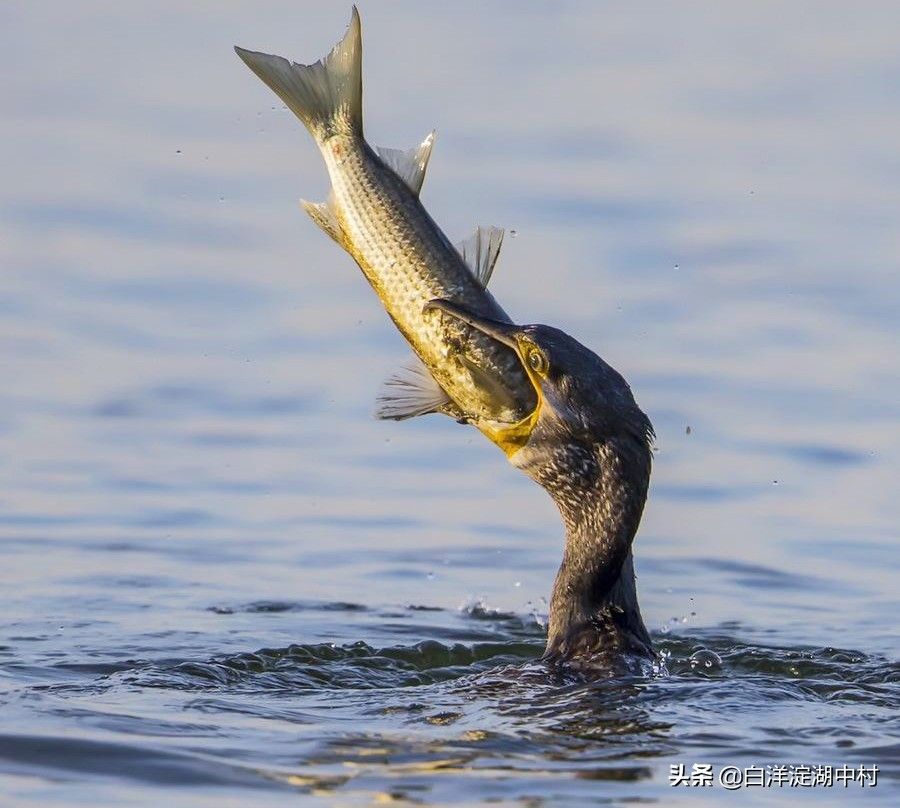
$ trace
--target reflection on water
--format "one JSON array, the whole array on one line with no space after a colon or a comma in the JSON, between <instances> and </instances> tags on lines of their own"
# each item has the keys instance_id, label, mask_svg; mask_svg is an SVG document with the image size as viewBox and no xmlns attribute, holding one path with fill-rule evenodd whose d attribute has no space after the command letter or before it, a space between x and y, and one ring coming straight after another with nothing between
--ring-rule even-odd
<instances>
[{"instance_id":1,"label":"reflection on water","mask_svg":"<svg viewBox=\"0 0 900 808\"><path fill-rule=\"evenodd\" d=\"M371 419L376 389L407 353L354 266L297 211L295 199L324 193L325 177L311 140L232 54L233 42L315 59L343 30L347 9L278 3L261 7L10 3L0 13L9 70L3 76L5 179L0 194L2 364L0 498L0 779L13 804L282 804L286 794L318 794L342 804L506 802L560 804L604 800L719 801L721 791L669 789L669 763L876 763L896 777L896 577L897 375L893 372L900 195L897 11L893 3L796 5L604 7L364 4L367 131L372 142L408 146L435 125L440 133L423 200L452 238L491 222L512 227L492 287L512 316L556 324L595 348L627 376L660 437L650 501L636 551L642 605L662 658L648 675L586 684L548 673L539 662L546 597L559 559L562 532L551 502L474 432L439 417L393 425ZM819 789L793 790L775 802L835 796Z\"/></svg>"}]
</instances>

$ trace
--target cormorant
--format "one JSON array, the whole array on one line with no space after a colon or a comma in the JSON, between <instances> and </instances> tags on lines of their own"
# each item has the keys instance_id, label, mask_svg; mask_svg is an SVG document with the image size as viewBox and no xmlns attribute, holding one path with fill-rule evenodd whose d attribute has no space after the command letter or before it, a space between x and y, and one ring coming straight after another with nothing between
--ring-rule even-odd
<instances>
[{"instance_id":1,"label":"cormorant","mask_svg":"<svg viewBox=\"0 0 900 808\"><path fill-rule=\"evenodd\" d=\"M565 550L551 596L545 659L573 666L621 665L623 661L652 658L652 645L638 606L631 546L641 518L648 490L654 434L651 422L638 406L625 379L596 354L559 329L544 325L519 326L480 317L446 300L432 300L425 309L437 309L464 322L515 351L534 387L539 401L536 410L522 423L512 428L518 437L514 444L483 430L507 451L510 461L546 490L559 508L566 530Z\"/></svg>"}]
</instances>

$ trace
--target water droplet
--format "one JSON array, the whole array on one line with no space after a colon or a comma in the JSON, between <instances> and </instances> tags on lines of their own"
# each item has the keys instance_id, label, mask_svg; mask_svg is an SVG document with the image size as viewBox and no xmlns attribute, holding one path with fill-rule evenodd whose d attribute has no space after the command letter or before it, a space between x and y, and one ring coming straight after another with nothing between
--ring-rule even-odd
<instances>
[{"instance_id":1,"label":"water droplet","mask_svg":"<svg viewBox=\"0 0 900 808\"><path fill-rule=\"evenodd\" d=\"M688 435L692 434L692 427L689 425L687 425L685 429L685 434Z\"/></svg>"},{"instance_id":2,"label":"water droplet","mask_svg":"<svg viewBox=\"0 0 900 808\"><path fill-rule=\"evenodd\" d=\"M700 648L690 655L689 661L692 668L713 669L721 668L722 661L718 654L708 649Z\"/></svg>"},{"instance_id":3,"label":"water droplet","mask_svg":"<svg viewBox=\"0 0 900 808\"><path fill-rule=\"evenodd\" d=\"M220 196L218 199L218 200L220 203L225 201L225 197L224 196Z\"/></svg>"},{"instance_id":4,"label":"water droplet","mask_svg":"<svg viewBox=\"0 0 900 808\"><path fill-rule=\"evenodd\" d=\"M429 571L425 577L429 580L434 580L435 576L434 572Z\"/></svg>"},{"instance_id":5,"label":"water droplet","mask_svg":"<svg viewBox=\"0 0 900 808\"><path fill-rule=\"evenodd\" d=\"M515 583L514 581L514 587L519 588L521 587L521 583L520 581L516 581Z\"/></svg>"},{"instance_id":6,"label":"water droplet","mask_svg":"<svg viewBox=\"0 0 900 808\"><path fill-rule=\"evenodd\" d=\"M517 230L513 229L512 229L508 232L510 233L510 237L515 238L517 235Z\"/></svg>"},{"instance_id":7,"label":"water droplet","mask_svg":"<svg viewBox=\"0 0 900 808\"><path fill-rule=\"evenodd\" d=\"M779 485L779 481L777 479L772 481L772 485L776 486Z\"/></svg>"},{"instance_id":8,"label":"water droplet","mask_svg":"<svg viewBox=\"0 0 900 808\"><path fill-rule=\"evenodd\" d=\"M675 265L674 263L674 269L679 269L680 267L680 265L676 263Z\"/></svg>"},{"instance_id":9,"label":"water droplet","mask_svg":"<svg viewBox=\"0 0 900 808\"><path fill-rule=\"evenodd\" d=\"M176 155L180 155L182 154L182 150L178 149L175 152Z\"/></svg>"}]
</instances>

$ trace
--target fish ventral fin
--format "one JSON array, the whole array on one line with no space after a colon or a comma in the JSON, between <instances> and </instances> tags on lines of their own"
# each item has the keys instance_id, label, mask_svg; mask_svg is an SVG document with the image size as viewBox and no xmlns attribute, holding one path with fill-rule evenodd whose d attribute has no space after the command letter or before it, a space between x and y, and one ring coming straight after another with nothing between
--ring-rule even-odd
<instances>
[{"instance_id":1,"label":"fish ventral fin","mask_svg":"<svg viewBox=\"0 0 900 808\"><path fill-rule=\"evenodd\" d=\"M358 11L354 5L349 26L343 38L326 57L311 65L292 63L282 57L235 47L236 53L259 78L274 91L304 124L319 143L334 135L351 134L362 136L361 26Z\"/></svg>"},{"instance_id":2,"label":"fish ventral fin","mask_svg":"<svg viewBox=\"0 0 900 808\"><path fill-rule=\"evenodd\" d=\"M499 254L505 233L504 229L492 226L485 227L479 226L473 235L454 246L476 279L483 288L487 287Z\"/></svg>"},{"instance_id":3,"label":"fish ventral fin","mask_svg":"<svg viewBox=\"0 0 900 808\"><path fill-rule=\"evenodd\" d=\"M300 203L302 207L317 225L337 243L344 248L346 242L341 226L335 212L335 207L330 196L328 202L316 203L301 199Z\"/></svg>"},{"instance_id":4,"label":"fish ventral fin","mask_svg":"<svg viewBox=\"0 0 900 808\"><path fill-rule=\"evenodd\" d=\"M377 400L376 418L388 420L403 420L417 416L441 411L452 404L451 399L437 383L425 365L414 355L402 368L386 380Z\"/></svg>"},{"instance_id":5,"label":"fish ventral fin","mask_svg":"<svg viewBox=\"0 0 900 808\"><path fill-rule=\"evenodd\" d=\"M418 146L405 150L382 147L374 147L381 160L399 176L416 196L420 194L433 146L435 133L433 130Z\"/></svg>"}]
</instances>

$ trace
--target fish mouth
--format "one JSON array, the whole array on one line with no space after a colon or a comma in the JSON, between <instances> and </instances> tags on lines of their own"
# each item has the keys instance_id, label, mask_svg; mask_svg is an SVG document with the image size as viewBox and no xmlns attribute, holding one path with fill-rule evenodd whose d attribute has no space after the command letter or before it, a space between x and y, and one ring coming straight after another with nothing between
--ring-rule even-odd
<instances>
[{"instance_id":1,"label":"fish mouth","mask_svg":"<svg viewBox=\"0 0 900 808\"><path fill-rule=\"evenodd\" d=\"M482 420L473 422L487 437L499 446L510 457L526 444L537 421L543 399L541 385L535 377L524 358L519 337L525 333L520 326L476 315L455 303L441 299L434 299L425 304L423 311L438 310L463 322L514 351L535 391L537 403L533 411L520 421L511 424L494 421Z\"/></svg>"}]
</instances>

